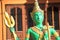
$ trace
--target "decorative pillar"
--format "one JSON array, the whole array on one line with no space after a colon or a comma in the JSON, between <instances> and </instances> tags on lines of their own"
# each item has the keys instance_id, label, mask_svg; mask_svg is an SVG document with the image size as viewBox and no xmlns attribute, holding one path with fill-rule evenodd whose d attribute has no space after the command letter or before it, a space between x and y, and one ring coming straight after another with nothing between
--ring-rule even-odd
<instances>
[{"instance_id":1,"label":"decorative pillar","mask_svg":"<svg viewBox=\"0 0 60 40\"><path fill-rule=\"evenodd\" d=\"M52 26L54 26L54 9L52 5Z\"/></svg>"},{"instance_id":2,"label":"decorative pillar","mask_svg":"<svg viewBox=\"0 0 60 40\"><path fill-rule=\"evenodd\" d=\"M48 29L47 28L48 36L48 40L51 40L50 36L51 37L50 35L49 24L47 20L47 12L48 4L48 0L46 0L45 9L45 25L46 25Z\"/></svg>"},{"instance_id":3,"label":"decorative pillar","mask_svg":"<svg viewBox=\"0 0 60 40\"><path fill-rule=\"evenodd\" d=\"M59 30L60 28L60 5L58 9L59 9Z\"/></svg>"},{"instance_id":4,"label":"decorative pillar","mask_svg":"<svg viewBox=\"0 0 60 40\"><path fill-rule=\"evenodd\" d=\"M45 15L44 13L45 17L45 24L47 24L47 12L48 4L48 0L46 0L45 9Z\"/></svg>"},{"instance_id":5,"label":"decorative pillar","mask_svg":"<svg viewBox=\"0 0 60 40\"><path fill-rule=\"evenodd\" d=\"M2 36L3 32L2 34L3 30L2 27L3 29L2 22L2 3L1 5L2 1L2 0L0 2L0 40L3 40L3 34Z\"/></svg>"},{"instance_id":6,"label":"decorative pillar","mask_svg":"<svg viewBox=\"0 0 60 40\"><path fill-rule=\"evenodd\" d=\"M1 0L1 23L2 27L0 28L2 28L1 33L2 31L2 35L1 40L5 40L4 39L3 35L4 37L3 32L3 0ZM5 36L5 38L6 38L6 37Z\"/></svg>"}]
</instances>

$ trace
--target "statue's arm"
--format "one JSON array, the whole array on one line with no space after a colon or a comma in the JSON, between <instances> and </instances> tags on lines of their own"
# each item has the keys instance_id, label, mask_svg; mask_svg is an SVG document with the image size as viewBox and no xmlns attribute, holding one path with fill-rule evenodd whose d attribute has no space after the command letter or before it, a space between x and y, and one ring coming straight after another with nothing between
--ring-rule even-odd
<instances>
[{"instance_id":1,"label":"statue's arm","mask_svg":"<svg viewBox=\"0 0 60 40\"><path fill-rule=\"evenodd\" d=\"M48 32L46 31L44 32L44 36L43 40L48 40Z\"/></svg>"},{"instance_id":2,"label":"statue's arm","mask_svg":"<svg viewBox=\"0 0 60 40\"><path fill-rule=\"evenodd\" d=\"M54 34L54 36L56 40L60 40L59 34L58 34L54 28L50 28L50 31L53 36Z\"/></svg>"},{"instance_id":3,"label":"statue's arm","mask_svg":"<svg viewBox=\"0 0 60 40\"><path fill-rule=\"evenodd\" d=\"M25 40L29 40L30 36L30 33L31 29L28 29L26 33L26 35Z\"/></svg>"}]
</instances>

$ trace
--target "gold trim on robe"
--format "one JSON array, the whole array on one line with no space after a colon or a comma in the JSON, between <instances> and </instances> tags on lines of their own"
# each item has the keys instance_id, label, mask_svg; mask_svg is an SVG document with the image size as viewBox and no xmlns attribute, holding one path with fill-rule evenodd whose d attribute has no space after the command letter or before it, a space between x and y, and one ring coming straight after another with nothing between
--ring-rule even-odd
<instances>
[{"instance_id":1,"label":"gold trim on robe","mask_svg":"<svg viewBox=\"0 0 60 40\"><path fill-rule=\"evenodd\" d=\"M38 30L36 27L32 27L32 30L39 34L39 40L41 40L43 37L43 32Z\"/></svg>"}]
</instances>

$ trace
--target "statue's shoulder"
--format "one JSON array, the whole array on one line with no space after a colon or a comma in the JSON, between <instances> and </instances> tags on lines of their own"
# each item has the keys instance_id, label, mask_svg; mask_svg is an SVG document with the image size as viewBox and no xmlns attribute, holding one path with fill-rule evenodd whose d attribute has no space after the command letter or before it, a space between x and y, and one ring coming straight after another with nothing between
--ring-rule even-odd
<instances>
[{"instance_id":1,"label":"statue's shoulder","mask_svg":"<svg viewBox=\"0 0 60 40\"><path fill-rule=\"evenodd\" d=\"M32 30L33 27L31 27L27 29L27 33L28 33L32 32L33 28Z\"/></svg>"},{"instance_id":2,"label":"statue's shoulder","mask_svg":"<svg viewBox=\"0 0 60 40\"><path fill-rule=\"evenodd\" d=\"M32 31L33 30L37 30L36 27L33 26L33 27L28 28Z\"/></svg>"},{"instance_id":3,"label":"statue's shoulder","mask_svg":"<svg viewBox=\"0 0 60 40\"><path fill-rule=\"evenodd\" d=\"M33 26L28 29L31 29L35 27L36 26Z\"/></svg>"},{"instance_id":4,"label":"statue's shoulder","mask_svg":"<svg viewBox=\"0 0 60 40\"><path fill-rule=\"evenodd\" d=\"M43 29L47 29L47 26L45 25L44 24Z\"/></svg>"},{"instance_id":5,"label":"statue's shoulder","mask_svg":"<svg viewBox=\"0 0 60 40\"><path fill-rule=\"evenodd\" d=\"M31 28L28 28L28 31L31 31L33 27L29 27Z\"/></svg>"},{"instance_id":6,"label":"statue's shoulder","mask_svg":"<svg viewBox=\"0 0 60 40\"><path fill-rule=\"evenodd\" d=\"M36 27L31 27L31 29L34 29Z\"/></svg>"},{"instance_id":7,"label":"statue's shoulder","mask_svg":"<svg viewBox=\"0 0 60 40\"><path fill-rule=\"evenodd\" d=\"M48 29L49 26L49 28L53 28L55 27L50 25L48 26L44 25L43 29Z\"/></svg>"}]
</instances>

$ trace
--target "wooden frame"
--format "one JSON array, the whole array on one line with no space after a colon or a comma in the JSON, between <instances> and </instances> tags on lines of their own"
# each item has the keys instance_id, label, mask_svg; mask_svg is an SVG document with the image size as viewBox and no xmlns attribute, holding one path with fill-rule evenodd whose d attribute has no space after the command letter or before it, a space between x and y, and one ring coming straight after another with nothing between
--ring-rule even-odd
<instances>
[{"instance_id":1,"label":"wooden frame","mask_svg":"<svg viewBox=\"0 0 60 40\"><path fill-rule=\"evenodd\" d=\"M59 7L59 30L60 28L60 5ZM60 32L59 33L60 35Z\"/></svg>"},{"instance_id":2,"label":"wooden frame","mask_svg":"<svg viewBox=\"0 0 60 40\"><path fill-rule=\"evenodd\" d=\"M1 11L2 6L1 5L1 1L0 4L0 40L3 40L2 36L3 37L2 33L3 35L3 33L2 29L3 31L2 27L3 29L2 22L2 11L1 13L2 9Z\"/></svg>"}]
</instances>

